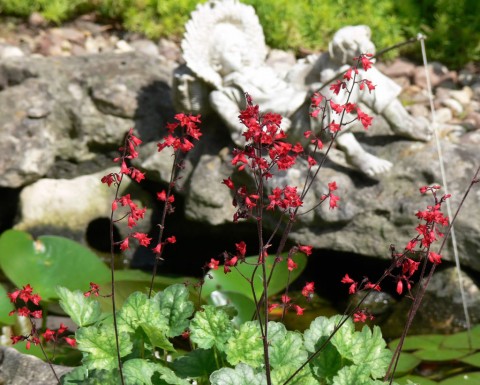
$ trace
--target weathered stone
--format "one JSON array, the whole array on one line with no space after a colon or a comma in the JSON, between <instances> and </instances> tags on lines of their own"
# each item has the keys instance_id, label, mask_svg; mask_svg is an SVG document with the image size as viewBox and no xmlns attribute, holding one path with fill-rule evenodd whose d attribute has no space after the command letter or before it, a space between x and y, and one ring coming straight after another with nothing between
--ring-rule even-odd
<instances>
[{"instance_id":1,"label":"weathered stone","mask_svg":"<svg viewBox=\"0 0 480 385\"><path fill-rule=\"evenodd\" d=\"M169 147L164 148L161 152L158 152L156 143L147 143L139 149L139 157L132 162L132 163L146 172L150 180L158 182L169 183L172 171L174 156L173 149ZM181 179L177 180L176 185L177 189L183 190L193 170L193 166L191 161L188 157L182 161Z\"/></svg>"},{"instance_id":2,"label":"weathered stone","mask_svg":"<svg viewBox=\"0 0 480 385\"><path fill-rule=\"evenodd\" d=\"M315 217L294 228L291 236L293 240L319 248L332 249L383 258L390 258L389 245L394 243L400 249L404 248L409 239L416 235L415 227L419 223L414 213L433 203L431 198L421 196L418 191L419 186L435 183L441 183L437 153L434 142L424 143L412 143L396 140L379 142L370 141L368 147L373 153L391 160L394 166L390 172L379 179L380 183L364 178L353 172L339 173L337 167L328 164L322 171L315 196L318 203L322 193L326 193L326 183L336 179L339 188L338 193L341 199L338 210L329 210L325 204L315 210ZM456 144L448 140L442 140L442 148L444 159L448 160L445 166L450 189L452 209L456 208L476 169L477 144L468 145L463 142ZM476 257L480 244L480 220L476 219L478 212L475 208L479 194L477 190L465 203L456 223L458 245L462 263L476 270L480 270L480 262ZM445 249L445 259L450 260L450 251ZM307 211L311 206L304 206Z\"/></svg>"},{"instance_id":3,"label":"weathered stone","mask_svg":"<svg viewBox=\"0 0 480 385\"><path fill-rule=\"evenodd\" d=\"M438 123L446 123L452 120L453 118L453 114L451 110L451 109L444 107L443 108L439 108L435 110L435 116Z\"/></svg>"},{"instance_id":4,"label":"weathered stone","mask_svg":"<svg viewBox=\"0 0 480 385\"><path fill-rule=\"evenodd\" d=\"M185 215L190 219L195 221L202 222L207 220L211 225L217 225L231 222L234 214L235 210L231 203L232 197L229 189L221 183L223 179L227 179L231 173L230 167L222 160L220 156L208 155L202 155L191 178L189 190L186 197Z\"/></svg>"},{"instance_id":5,"label":"weathered stone","mask_svg":"<svg viewBox=\"0 0 480 385\"><path fill-rule=\"evenodd\" d=\"M168 86L173 68L165 68L165 62L157 58L132 53L121 55L105 55L65 58L58 57L9 60L0 64L0 71L8 86L0 94L0 147L2 154L0 161L0 187L17 187L33 182L46 174L56 158L73 160L81 162L95 157L95 153L118 147L129 129L134 125L144 141L158 139L166 115L173 114Z\"/></svg>"},{"instance_id":6,"label":"weathered stone","mask_svg":"<svg viewBox=\"0 0 480 385\"><path fill-rule=\"evenodd\" d=\"M29 355L22 354L13 348L9 347L0 346L0 384L5 385L54 385L58 383L49 365L43 361L36 357ZM59 378L74 369L57 365L52 365L55 372Z\"/></svg>"},{"instance_id":7,"label":"weathered stone","mask_svg":"<svg viewBox=\"0 0 480 385\"><path fill-rule=\"evenodd\" d=\"M139 89L148 85L148 80L140 75L136 76L134 75L128 78L121 75L114 78L100 79L98 83L92 85L92 98L97 108L104 114L111 115L132 119L139 107L137 98Z\"/></svg>"},{"instance_id":8,"label":"weathered stone","mask_svg":"<svg viewBox=\"0 0 480 385\"><path fill-rule=\"evenodd\" d=\"M473 63L468 63L465 67L459 71L458 78L459 82L463 85L470 86L475 83L480 81L480 74L477 69L476 71L475 64Z\"/></svg>"},{"instance_id":9,"label":"weathered stone","mask_svg":"<svg viewBox=\"0 0 480 385\"><path fill-rule=\"evenodd\" d=\"M39 13L38 12L34 12L32 13L31 13L28 19L28 23L33 27L42 27L47 25L48 23L44 17Z\"/></svg>"},{"instance_id":10,"label":"weathered stone","mask_svg":"<svg viewBox=\"0 0 480 385\"><path fill-rule=\"evenodd\" d=\"M84 42L86 37L84 32L83 34L83 32L73 28L63 27L61 28L51 28L50 31L50 35L57 36L61 39L80 44Z\"/></svg>"},{"instance_id":11,"label":"weathered stone","mask_svg":"<svg viewBox=\"0 0 480 385\"><path fill-rule=\"evenodd\" d=\"M389 77L396 78L403 77L410 78L414 75L416 66L412 63L406 60L402 59L396 59L394 62L387 65L384 64L382 65L379 64L379 68L385 75Z\"/></svg>"},{"instance_id":12,"label":"weathered stone","mask_svg":"<svg viewBox=\"0 0 480 385\"><path fill-rule=\"evenodd\" d=\"M447 98L445 99L441 99L439 103L451 109L454 114L455 115L459 115L463 113L463 108L462 104L455 99L451 98Z\"/></svg>"},{"instance_id":13,"label":"weathered stone","mask_svg":"<svg viewBox=\"0 0 480 385\"><path fill-rule=\"evenodd\" d=\"M132 52L135 50L129 43L124 40L120 40L115 43L115 52L118 53Z\"/></svg>"},{"instance_id":14,"label":"weathered stone","mask_svg":"<svg viewBox=\"0 0 480 385\"><path fill-rule=\"evenodd\" d=\"M443 86L454 87L457 80L457 74L453 71L449 71L447 67L438 62L434 62L428 65L428 72L430 79L431 86L434 87L441 85ZM427 83L425 71L423 67L420 66L415 69L414 78L414 83L422 88L426 88Z\"/></svg>"},{"instance_id":15,"label":"weathered stone","mask_svg":"<svg viewBox=\"0 0 480 385\"><path fill-rule=\"evenodd\" d=\"M407 77L396 77L391 79L397 84L403 89L404 89L410 86L411 84L411 82L409 78Z\"/></svg>"},{"instance_id":16,"label":"weathered stone","mask_svg":"<svg viewBox=\"0 0 480 385\"><path fill-rule=\"evenodd\" d=\"M178 63L183 61L182 54L180 49L178 45L169 40L162 38L161 38L158 43L159 54L167 60L169 61Z\"/></svg>"},{"instance_id":17,"label":"weathered stone","mask_svg":"<svg viewBox=\"0 0 480 385\"><path fill-rule=\"evenodd\" d=\"M88 36L84 44L85 44L85 50L86 50L88 54L95 54L109 52L113 51L113 50L103 36Z\"/></svg>"},{"instance_id":18,"label":"weathered stone","mask_svg":"<svg viewBox=\"0 0 480 385\"><path fill-rule=\"evenodd\" d=\"M0 93L0 187L18 187L36 180L43 176L54 163L56 153L55 144L58 137L57 132L60 121L65 118L65 114L52 103L53 95L48 89L47 83L38 79L29 79L20 86L8 88Z\"/></svg>"},{"instance_id":19,"label":"weathered stone","mask_svg":"<svg viewBox=\"0 0 480 385\"><path fill-rule=\"evenodd\" d=\"M465 119L464 123L465 123L469 124L469 128L473 130L474 129L479 129L480 127L480 112L474 111L473 111L469 113Z\"/></svg>"},{"instance_id":20,"label":"weathered stone","mask_svg":"<svg viewBox=\"0 0 480 385\"><path fill-rule=\"evenodd\" d=\"M154 56L158 56L159 54L159 49L157 45L153 42L151 40L141 39L140 40L136 40L130 43L130 46L135 50L140 53L147 55Z\"/></svg>"},{"instance_id":21,"label":"weathered stone","mask_svg":"<svg viewBox=\"0 0 480 385\"><path fill-rule=\"evenodd\" d=\"M6 60L12 58L16 58L25 56L24 52L19 48L18 47L5 44L0 44L0 61Z\"/></svg>"},{"instance_id":22,"label":"weathered stone","mask_svg":"<svg viewBox=\"0 0 480 385\"><path fill-rule=\"evenodd\" d=\"M428 107L426 105L420 104L413 104L415 105L408 106L407 109L412 116L417 117L429 117L430 112Z\"/></svg>"},{"instance_id":23,"label":"weathered stone","mask_svg":"<svg viewBox=\"0 0 480 385\"><path fill-rule=\"evenodd\" d=\"M71 179L50 179L44 178L23 189L20 196L18 219L15 228L21 230L42 234L46 231L52 233L69 236L80 241L85 241L85 235L89 224L94 220L110 218L112 203L115 197L115 188L110 188L100 180L103 176L113 172L118 172L118 168L111 168L95 174L82 176ZM133 199L140 208L146 206L152 208L150 197L135 183L128 178L124 178L119 192L120 196L131 193ZM148 210L144 221L139 222L136 231L148 232L150 228L149 219L152 210ZM119 222L116 226L124 238L130 231L124 222Z\"/></svg>"},{"instance_id":24,"label":"weathered stone","mask_svg":"<svg viewBox=\"0 0 480 385\"><path fill-rule=\"evenodd\" d=\"M451 90L450 93L451 97L458 101L459 102L463 105L466 106L470 103L473 96L473 91L470 86L465 86L460 90Z\"/></svg>"},{"instance_id":25,"label":"weathered stone","mask_svg":"<svg viewBox=\"0 0 480 385\"><path fill-rule=\"evenodd\" d=\"M478 100L480 99L480 80L479 82L473 83L472 86L473 93L475 98Z\"/></svg>"}]
</instances>

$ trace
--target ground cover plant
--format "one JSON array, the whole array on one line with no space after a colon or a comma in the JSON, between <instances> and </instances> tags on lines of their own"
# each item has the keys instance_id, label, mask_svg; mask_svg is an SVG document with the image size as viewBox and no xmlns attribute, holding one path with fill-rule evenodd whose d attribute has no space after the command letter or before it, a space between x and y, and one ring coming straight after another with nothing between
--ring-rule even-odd
<instances>
[{"instance_id":1,"label":"ground cover plant","mask_svg":"<svg viewBox=\"0 0 480 385\"><path fill-rule=\"evenodd\" d=\"M475 0L461 0L453 2L448 0L394 1L358 0L327 2L320 0L301 0L294 2L287 0L244 0L244 2L254 6L264 28L267 43L273 48L292 49L297 52L314 50L326 51L328 42L335 31L346 25L368 24L373 31L376 47L386 47L414 37L420 32L426 35L432 58L452 67L460 68L470 62L480 60L479 32L476 17L480 12L480 3ZM190 13L201 0L178 0L174 1L156 0L150 1L134 0L0 0L0 14L27 17L33 12L39 12L48 20L57 24L88 12L95 12L106 22L121 25L128 30L142 33L150 38L165 37L179 39L183 33L183 28ZM419 59L418 50L407 50L402 52ZM395 52L389 52L390 57L394 57Z\"/></svg>"},{"instance_id":2,"label":"ground cover plant","mask_svg":"<svg viewBox=\"0 0 480 385\"><path fill-rule=\"evenodd\" d=\"M438 185L420 187L420 193L428 196L428 207L416 213L419 223L412 231L414 235L401 251L391 247L392 264L377 282L353 280L347 272L342 280L351 294L361 292L365 299L372 290L380 290L383 279L393 278L399 295L405 293L414 299L405 331L393 354L387 349L378 327L356 330L354 324L363 322L372 317L361 301L344 315L316 318L303 333L287 330L281 321L287 311L301 316L304 309L290 297L289 287L312 250L312 246L299 244L286 248L289 233L300 215L325 203L333 210L342 203L335 180L326 183L323 195L315 207L303 207L303 200L315 183L334 141L353 115L367 130L373 120L350 97L357 86L363 92L374 92L375 86L358 73L370 69L371 57L362 54L355 63L331 88L334 94L346 93L346 102L340 105L316 92L311 99L311 117L323 121L320 132L304 132L306 144L288 142L286 133L281 129L282 116L271 113L263 113L247 93L247 107L238 117L245 127L246 147L233 150L231 162L238 172L221 182L232 193L235 210L233 221L249 221L257 228L258 244L254 249L241 240L205 265L205 279L195 282L172 285L159 290L154 286L158 278L159 264L167 247L175 247L176 235L169 233L167 218L174 210L176 185L181 175L184 158L202 137L200 116L176 114L176 122L167 125L167 134L158 145L159 152L171 147L173 153L171 178L167 188L157 193L157 198L163 205L158 238L153 240L148 234L135 231L135 226L144 216L146 208L140 208L129 194L122 196L118 194L123 179L128 177L140 183L147 176L129 162L138 156L137 148L142 142L131 129L115 161L120 171L103 176L102 181L117 192L111 207L111 252L110 287L91 281L89 289L71 290L60 283L52 295L58 298L63 309L79 327L73 337L62 324L59 330L44 329L34 321L45 316L40 308L42 299L29 282L7 294L13 307L9 314L23 316L29 324L29 332L11 336L12 343L38 346L44 352L43 343L64 341L82 351L82 366L57 381L64 384L190 384L192 380L200 384L306 384L367 385L392 384L403 342L430 278L441 259L443 244L435 251L431 250L435 240L444 238L451 223L440 210L449 196L441 193ZM126 251L134 242L143 247L149 247L155 252L155 263L147 291L133 292L119 307L114 257L115 246ZM301 186L268 186L275 173L291 168L297 162L303 164L308 172ZM118 243L113 236L113 225L126 220L132 232ZM242 310L236 305L239 294L251 301L250 317L235 318ZM205 303L206 295L212 294L218 287L227 300L224 306ZM236 298L228 287L228 281L232 275L246 284ZM307 301L315 294L314 282L305 282L301 293ZM276 220L274 230L268 234L264 225L270 212ZM427 279L413 291L413 274L418 271ZM102 312L100 298L109 298L112 312ZM281 308L282 316L279 322L270 321L270 312ZM334 111L334 120L324 122L327 107ZM236 177L240 173L244 173L251 182L242 185ZM279 302L271 300L271 294L281 291ZM280 285L276 280L278 273L284 279ZM470 186L478 181L478 171ZM36 244L40 253L44 243ZM21 233L10 233L16 237L23 237ZM210 279L217 282L212 288Z\"/></svg>"}]
</instances>

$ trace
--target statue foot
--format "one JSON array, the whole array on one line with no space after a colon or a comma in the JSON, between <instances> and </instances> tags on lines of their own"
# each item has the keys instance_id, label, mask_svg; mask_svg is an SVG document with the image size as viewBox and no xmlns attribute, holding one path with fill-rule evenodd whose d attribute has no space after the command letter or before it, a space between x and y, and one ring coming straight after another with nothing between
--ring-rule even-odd
<instances>
[{"instance_id":1,"label":"statue foot","mask_svg":"<svg viewBox=\"0 0 480 385\"><path fill-rule=\"evenodd\" d=\"M365 174L370 177L374 177L387 172L392 168L393 164L388 161L375 156L366 152L362 152L351 156L347 156L348 163Z\"/></svg>"},{"instance_id":2,"label":"statue foot","mask_svg":"<svg viewBox=\"0 0 480 385\"><path fill-rule=\"evenodd\" d=\"M393 164L388 161L375 156L365 151L355 137L351 132L346 132L337 137L337 146L345 153L347 162L352 166L370 177L373 177L387 172L392 168Z\"/></svg>"}]
</instances>

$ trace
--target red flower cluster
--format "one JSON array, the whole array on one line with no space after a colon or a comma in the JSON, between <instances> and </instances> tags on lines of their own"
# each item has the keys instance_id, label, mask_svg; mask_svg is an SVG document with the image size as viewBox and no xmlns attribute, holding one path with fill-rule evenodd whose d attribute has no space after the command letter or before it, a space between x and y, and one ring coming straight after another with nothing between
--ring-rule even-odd
<instances>
[{"instance_id":1,"label":"red flower cluster","mask_svg":"<svg viewBox=\"0 0 480 385\"><path fill-rule=\"evenodd\" d=\"M22 341L26 341L26 346L27 350L30 349L32 342L35 346L41 344L36 325L32 319L38 319L42 318L42 310L30 310L28 306L32 304L36 307L40 305L41 297L37 294L33 292L33 288L28 284L21 289L18 289L11 293L6 293L11 302L15 305L15 309L9 313L10 316L16 314L30 319L31 329L28 335L11 336L12 345ZM57 332L54 331L47 328L43 336L46 342L52 340L56 343L59 336L67 331L67 327L65 325L61 324ZM74 338L66 337L62 337L66 342L74 347L76 342Z\"/></svg>"},{"instance_id":2,"label":"red flower cluster","mask_svg":"<svg viewBox=\"0 0 480 385\"><path fill-rule=\"evenodd\" d=\"M129 175L133 179L139 182L144 179L145 179L145 175L133 166L128 167L125 160L129 159L130 160L138 157L138 153L135 148L143 142L133 134L133 129L130 129L125 139L125 145L119 148L119 150L122 155L114 159L114 162L120 162L121 164L120 173L112 173L105 176L101 179L101 183L106 183L109 187L113 184L118 185L121 181L123 175Z\"/></svg>"},{"instance_id":3,"label":"red flower cluster","mask_svg":"<svg viewBox=\"0 0 480 385\"><path fill-rule=\"evenodd\" d=\"M293 208L300 207L303 203L300 198L297 192L297 187L287 186L282 189L278 187L274 188L271 195L268 195L270 202L266 209L269 210L273 210L277 206L283 210L287 210Z\"/></svg>"},{"instance_id":4,"label":"red flower cluster","mask_svg":"<svg viewBox=\"0 0 480 385\"><path fill-rule=\"evenodd\" d=\"M158 150L160 152L166 147L172 147L175 151L179 150L185 153L190 151L193 149L194 145L191 140L198 140L202 135L197 124L201 123L200 116L188 115L181 113L175 115L176 122L167 124L168 135L163 140L163 141L157 144ZM174 135L175 130L181 129L180 135Z\"/></svg>"},{"instance_id":5,"label":"red flower cluster","mask_svg":"<svg viewBox=\"0 0 480 385\"><path fill-rule=\"evenodd\" d=\"M418 235L407 243L404 253L400 253L393 256L397 258L397 266L401 267L401 272L396 275L397 285L396 292L402 295L405 285L409 293L410 292L412 282L411 278L418 269L421 262L411 259L417 255L421 258L427 258L429 262L436 265L441 263L441 255L430 250L431 245L437 240L437 237L443 237L443 233L441 229L449 224L449 220L441 211L441 205L452 195L446 194L438 198L437 191L441 188L438 184L431 186L424 186L419 189L421 194L425 194L429 191L433 196L435 204L427 207L427 209L416 213L416 217L425 222L419 224L416 228Z\"/></svg>"},{"instance_id":6,"label":"red flower cluster","mask_svg":"<svg viewBox=\"0 0 480 385\"><path fill-rule=\"evenodd\" d=\"M219 261L213 258L212 257L210 261L207 265L208 268L214 270L218 270L219 266Z\"/></svg>"},{"instance_id":7,"label":"red flower cluster","mask_svg":"<svg viewBox=\"0 0 480 385\"><path fill-rule=\"evenodd\" d=\"M18 289L11 293L7 293L10 300L15 306L15 310L13 310L9 313L9 317L10 316L16 313L20 316L35 318L39 319L42 318L42 310L33 310L33 311L28 308L28 304L31 303L36 306L40 306L39 305L41 298L38 294L33 293L33 288L28 284L21 289ZM24 303L19 303L18 300L20 300ZM21 307L17 306L21 305Z\"/></svg>"},{"instance_id":8,"label":"red flower cluster","mask_svg":"<svg viewBox=\"0 0 480 385\"><path fill-rule=\"evenodd\" d=\"M327 115L326 108L329 108L333 113L341 116L339 121L334 119L326 124L322 131L328 130L332 136L336 135L344 125L352 123L352 121L344 122L344 113L356 113L357 117L353 120L358 119L366 130L372 123L373 118L364 112L354 103L348 101L344 104L336 103L332 98L328 99L315 92L311 98L311 110L310 114L313 118L322 117L323 120ZM348 69L343 76L343 80L338 80L333 84L331 84L329 89L335 95L339 95L343 89L349 94L352 92L354 86L358 86L361 91L367 88L370 92L376 88L369 79L356 79L359 73L358 68L361 66L365 72L371 67L371 55L367 54L363 54L353 60L357 63Z\"/></svg>"},{"instance_id":9,"label":"red flower cluster","mask_svg":"<svg viewBox=\"0 0 480 385\"><path fill-rule=\"evenodd\" d=\"M293 246L290 250L288 254L287 261L287 268L290 272L294 270L298 267L297 263L294 262L293 257L295 254L299 252L304 254L308 256L312 254L312 246L306 245L296 245L298 246ZM279 261L283 260L279 257Z\"/></svg>"},{"instance_id":10,"label":"red flower cluster","mask_svg":"<svg viewBox=\"0 0 480 385\"><path fill-rule=\"evenodd\" d=\"M358 322L359 322L363 323L367 321L367 319L371 320L375 319L373 318L375 317L366 310L360 310L356 312L355 312L353 316L353 321L357 323Z\"/></svg>"},{"instance_id":11,"label":"red flower cluster","mask_svg":"<svg viewBox=\"0 0 480 385\"><path fill-rule=\"evenodd\" d=\"M68 329L62 322L57 330L52 330L47 328L45 332L43 334L43 338L44 338L46 342L52 341L55 343L57 343L61 337L63 340L71 346L74 347L76 346L76 341L75 339L70 337L62 336Z\"/></svg>"},{"instance_id":12,"label":"red flower cluster","mask_svg":"<svg viewBox=\"0 0 480 385\"><path fill-rule=\"evenodd\" d=\"M120 157L114 159L114 162L121 162L120 173L111 173L103 177L101 181L109 186L113 184L118 186L121 182L124 175L128 175L133 179L139 182L145 178L144 174L134 167L133 166L127 167L126 160L134 159L138 157L138 153L135 148L143 142L133 134L133 129L130 129L125 139L125 145L119 148L121 155ZM126 214L129 228L132 228L137 225L138 220L143 219L147 208L140 209L135 202L132 201L129 193L125 195L115 199L112 203L112 212L116 211L119 206L126 207L128 208L128 214ZM146 234L135 233L134 237L138 239L142 245L148 245L147 237ZM121 251L126 251L129 247L129 236L119 243Z\"/></svg>"},{"instance_id":13,"label":"red flower cluster","mask_svg":"<svg viewBox=\"0 0 480 385\"><path fill-rule=\"evenodd\" d=\"M315 290L314 286L314 282L307 282L303 288L301 293L307 300L311 300L314 294L314 290Z\"/></svg>"},{"instance_id":14,"label":"red flower cluster","mask_svg":"<svg viewBox=\"0 0 480 385\"><path fill-rule=\"evenodd\" d=\"M338 202L340 199L338 195L333 194L333 191L335 191L338 189L337 185L335 181L328 183L329 193L327 194L322 195L321 200L323 201L329 198L329 205L330 209L334 209L334 208L338 207Z\"/></svg>"},{"instance_id":15,"label":"red flower cluster","mask_svg":"<svg viewBox=\"0 0 480 385\"><path fill-rule=\"evenodd\" d=\"M298 316L303 315L305 308L303 308L298 305L291 302L291 298L287 295L285 294L281 296L281 303L273 303L269 305L268 310L270 314L274 309L279 308L281 307L285 309L285 312L289 310L289 309L293 309Z\"/></svg>"},{"instance_id":16,"label":"red flower cluster","mask_svg":"<svg viewBox=\"0 0 480 385\"><path fill-rule=\"evenodd\" d=\"M172 244L176 242L175 236L168 237L165 241L162 241L163 237L163 231L165 224L165 214L169 214L174 212L173 204L175 200L172 190L175 185L177 179L176 175L177 169L181 169L182 165L178 160L181 154L189 153L194 147L194 141L198 141L202 135L198 126L201 122L200 115L190 115L179 113L174 117L177 122L167 124L167 128L168 134L157 145L159 153L166 147L171 147L174 151L174 160L170 182L168 190L163 190L157 193L157 199L162 202L165 202L164 211L162 222L159 224L160 232L156 246L152 249L156 256L157 261L161 259L164 248L166 244ZM140 244L146 246L150 243L150 238L142 238Z\"/></svg>"},{"instance_id":17,"label":"red flower cluster","mask_svg":"<svg viewBox=\"0 0 480 385\"><path fill-rule=\"evenodd\" d=\"M344 274L346 275L341 279L341 283L344 283L349 285L349 294L353 294L359 291L364 290L372 290L381 291L381 289L379 285L371 282L366 278L360 282L356 281L351 278L350 278L348 274Z\"/></svg>"},{"instance_id":18,"label":"red flower cluster","mask_svg":"<svg viewBox=\"0 0 480 385\"><path fill-rule=\"evenodd\" d=\"M265 181L272 177L272 169L286 170L295 165L298 156L304 152L303 146L299 143L293 144L286 142L286 133L280 128L282 121L282 115L268 112L261 116L258 105L253 105L252 99L246 94L247 106L245 110L241 111L239 119L247 127L243 135L247 142L245 149L234 149L231 163L241 171L248 167L253 173L256 179ZM258 203L262 197L256 192L250 193L245 186L237 187L229 177L222 182L235 193L233 204L237 209L233 219L235 223L242 218L249 218L254 208L258 210L273 210L277 207L283 211L294 210L303 204L297 191L297 187L292 186L276 187L268 197L269 203L259 207ZM309 163L314 164L313 157Z\"/></svg>"},{"instance_id":19,"label":"red flower cluster","mask_svg":"<svg viewBox=\"0 0 480 385\"><path fill-rule=\"evenodd\" d=\"M84 293L85 298L86 297L90 297L92 295L99 297L100 286L99 285L92 282L90 282L90 290Z\"/></svg>"},{"instance_id":20,"label":"red flower cluster","mask_svg":"<svg viewBox=\"0 0 480 385\"><path fill-rule=\"evenodd\" d=\"M411 290L413 282L412 276L418 271L422 259L428 259L429 262L436 265L441 263L441 255L430 250L432 243L439 237L443 236L440 228L448 226L449 222L447 217L441 212L441 205L450 197L449 193L438 198L436 193L441 187L437 185L432 186L426 186L419 188L422 194L429 192L433 195L434 201L434 205L428 206L426 210L416 212L416 217L425 223L419 224L416 228L418 235L408 242L403 253L395 253L395 249L392 245L392 255L394 265L389 270L386 275L393 277L396 282L396 292L400 295L406 290L411 297ZM380 291L380 287L371 283L365 278L360 284L352 279L347 274L342 278L341 282L349 285L349 293L352 294L360 290L372 289ZM399 269L396 274L391 273L395 269ZM357 319L364 318L361 314Z\"/></svg>"}]
</instances>

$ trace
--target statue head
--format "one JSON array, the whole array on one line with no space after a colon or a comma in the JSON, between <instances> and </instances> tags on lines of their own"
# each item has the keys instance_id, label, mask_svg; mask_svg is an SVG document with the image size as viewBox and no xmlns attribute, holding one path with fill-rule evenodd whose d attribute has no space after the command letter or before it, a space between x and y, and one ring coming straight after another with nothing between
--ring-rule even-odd
<instances>
[{"instance_id":1,"label":"statue head","mask_svg":"<svg viewBox=\"0 0 480 385\"><path fill-rule=\"evenodd\" d=\"M213 69L219 73L223 77L233 72L240 72L243 68L251 66L254 62L251 57L249 40L247 35L238 27L230 23L219 23L214 29L212 33L212 43L210 47L210 58Z\"/></svg>"},{"instance_id":2,"label":"statue head","mask_svg":"<svg viewBox=\"0 0 480 385\"><path fill-rule=\"evenodd\" d=\"M186 31L182 43L183 55L187 65L195 75L215 88L222 87L222 78L230 73L239 69L246 65L257 67L264 63L267 52L263 31L258 18L253 7L241 3L237 0L210 0L205 3L197 5L185 27Z\"/></svg>"},{"instance_id":3,"label":"statue head","mask_svg":"<svg viewBox=\"0 0 480 385\"><path fill-rule=\"evenodd\" d=\"M371 40L371 31L369 27L365 25L359 25L357 26L349 26L342 28L335 33L332 40L329 44L329 51L331 59L339 64L353 64L353 58L358 56L363 53L375 54L375 46Z\"/></svg>"}]
</instances>

